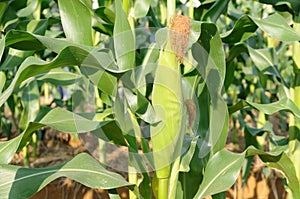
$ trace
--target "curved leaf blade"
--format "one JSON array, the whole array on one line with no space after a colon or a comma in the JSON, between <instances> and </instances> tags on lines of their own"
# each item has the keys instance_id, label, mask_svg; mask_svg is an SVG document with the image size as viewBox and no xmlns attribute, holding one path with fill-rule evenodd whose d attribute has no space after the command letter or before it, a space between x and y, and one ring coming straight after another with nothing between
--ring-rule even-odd
<instances>
[{"instance_id":1,"label":"curved leaf blade","mask_svg":"<svg viewBox=\"0 0 300 199\"><path fill-rule=\"evenodd\" d=\"M9 165L0 165L1 176L0 183L0 188L1 198L12 198L25 199L31 196L35 193L40 190L52 181L60 177L67 177L72 179L84 185L93 188L110 189L125 186L129 187L133 185L127 182L123 177L116 173L105 170L98 162L86 153L81 153L68 162L63 164L52 167L46 168L22 168L17 166Z\"/></svg>"},{"instance_id":2,"label":"curved leaf blade","mask_svg":"<svg viewBox=\"0 0 300 199\"><path fill-rule=\"evenodd\" d=\"M270 115L276 112L282 111L283 110L288 111L295 115L298 122L300 122L300 111L299 109L294 102L290 99L285 97L276 102L267 104L260 104L248 101L241 101L238 103L230 107L229 108L229 113L231 114L248 106L252 106L252 107L261 111L265 113L266 114Z\"/></svg>"},{"instance_id":3,"label":"curved leaf blade","mask_svg":"<svg viewBox=\"0 0 300 199\"><path fill-rule=\"evenodd\" d=\"M235 181L238 175L244 159L244 154L235 154L225 150L222 150L218 152L208 161L202 182L199 189L194 198L201 198L224 191L230 188L230 187Z\"/></svg>"},{"instance_id":4,"label":"curved leaf blade","mask_svg":"<svg viewBox=\"0 0 300 199\"><path fill-rule=\"evenodd\" d=\"M91 6L91 5L84 4L82 1L78 0L66 1L68 0L59 0L58 2L60 14L61 16L63 28L67 38L68 38L75 43L83 44L91 46L93 45L92 32L92 18L91 14L89 10L86 6L92 7Z\"/></svg>"},{"instance_id":5,"label":"curved leaf blade","mask_svg":"<svg viewBox=\"0 0 300 199\"><path fill-rule=\"evenodd\" d=\"M118 65L120 69L124 70L133 68L135 64L135 42L134 35L132 31L128 20L125 12L123 9L122 5L121 0L117 0L115 1L116 11L116 15L115 24L113 32L114 38L114 43L115 53Z\"/></svg>"},{"instance_id":6,"label":"curved leaf blade","mask_svg":"<svg viewBox=\"0 0 300 199\"><path fill-rule=\"evenodd\" d=\"M15 77L10 85L0 96L0 106L1 106L5 103L8 98L12 93L14 88L20 84L23 81L29 78L54 68L62 67L68 65L79 65L84 61L88 54L88 52L83 50L82 49L70 46L70 47L65 48L53 61L49 63L34 57L30 57L25 60L20 67L15 76Z\"/></svg>"},{"instance_id":7,"label":"curved leaf blade","mask_svg":"<svg viewBox=\"0 0 300 199\"><path fill-rule=\"evenodd\" d=\"M5 142L0 142L0 164L8 164L12 159L20 143L22 137L20 136L19 136L15 138Z\"/></svg>"},{"instance_id":8,"label":"curved leaf blade","mask_svg":"<svg viewBox=\"0 0 300 199\"><path fill-rule=\"evenodd\" d=\"M289 42L292 41L299 41L300 39L300 35L291 28L283 17L277 13L272 14L266 18L262 19L253 18L255 17L245 15L238 20L235 25L234 28L227 32L222 34L222 38L223 42L228 43L237 43L246 39L252 35L256 30L258 28L259 28L268 34L276 39Z\"/></svg>"},{"instance_id":9,"label":"curved leaf blade","mask_svg":"<svg viewBox=\"0 0 300 199\"><path fill-rule=\"evenodd\" d=\"M275 13L263 19L257 19L253 17L249 17L255 22L257 26L269 35L275 38L276 39L283 41L291 42L292 41L299 41L300 39L300 35L288 25L287 21L279 14Z\"/></svg>"},{"instance_id":10,"label":"curved leaf blade","mask_svg":"<svg viewBox=\"0 0 300 199\"><path fill-rule=\"evenodd\" d=\"M246 156L247 157L255 155L259 155L260 159L268 166L279 170L282 171L287 178L288 180L288 186L290 189L292 193L293 198L299 198L300 196L300 186L299 182L297 178L296 171L294 165L291 160L287 155L285 152L265 152L257 149L251 146L245 150Z\"/></svg>"},{"instance_id":11,"label":"curved leaf blade","mask_svg":"<svg viewBox=\"0 0 300 199\"><path fill-rule=\"evenodd\" d=\"M146 16L148 11L150 7L151 0L136 0L134 4L134 17L136 18L140 18Z\"/></svg>"}]
</instances>

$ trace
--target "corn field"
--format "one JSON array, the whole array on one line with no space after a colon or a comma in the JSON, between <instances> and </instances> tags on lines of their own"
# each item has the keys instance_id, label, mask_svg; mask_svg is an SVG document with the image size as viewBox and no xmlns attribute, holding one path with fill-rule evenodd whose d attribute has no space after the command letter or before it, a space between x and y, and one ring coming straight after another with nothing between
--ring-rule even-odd
<instances>
[{"instance_id":1,"label":"corn field","mask_svg":"<svg viewBox=\"0 0 300 199\"><path fill-rule=\"evenodd\" d=\"M0 50L0 199L26 199L32 197L52 182L63 177L74 181L88 188L106 190L106 198L177 199L204 198L222 199L231 198L247 198L229 194L236 191L237 182L241 181L241 187L245 187L256 162L262 162L262 176L272 179L272 173L276 173L284 190L282 194L272 187L274 198L300 199L300 1L290 0L143 0L0 0L0 25L1 29ZM88 135L92 139L84 143L86 150L74 154L72 158L53 165L34 167L33 162L42 157L40 150L48 131L69 136L76 140L82 140ZM111 156L107 154L112 146L125 156L115 164L110 163ZM126 196L117 193L121 187L127 190ZM51 161L55 161L55 156L50 156Z\"/></svg>"}]
</instances>

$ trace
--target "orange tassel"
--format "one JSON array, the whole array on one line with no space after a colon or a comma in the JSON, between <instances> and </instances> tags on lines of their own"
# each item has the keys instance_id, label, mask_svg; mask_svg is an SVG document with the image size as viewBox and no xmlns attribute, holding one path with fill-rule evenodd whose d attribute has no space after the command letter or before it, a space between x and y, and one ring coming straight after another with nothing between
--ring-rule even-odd
<instances>
[{"instance_id":1,"label":"orange tassel","mask_svg":"<svg viewBox=\"0 0 300 199\"><path fill-rule=\"evenodd\" d=\"M183 62L183 58L186 52L189 39L190 29L190 19L186 16L180 14L175 17L171 19L170 25L169 27L171 39L171 45L172 49L174 52L178 61L182 64Z\"/></svg>"}]
</instances>

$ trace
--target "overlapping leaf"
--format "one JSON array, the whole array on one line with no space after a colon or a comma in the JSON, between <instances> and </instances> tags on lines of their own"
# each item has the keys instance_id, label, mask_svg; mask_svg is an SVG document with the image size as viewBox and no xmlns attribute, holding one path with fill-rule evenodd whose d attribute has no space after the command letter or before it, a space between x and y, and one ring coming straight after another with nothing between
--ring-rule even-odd
<instances>
[{"instance_id":1,"label":"overlapping leaf","mask_svg":"<svg viewBox=\"0 0 300 199\"><path fill-rule=\"evenodd\" d=\"M0 187L1 199L16 198L21 199L25 199L31 196L40 190L49 183L54 180L62 176L70 178L87 186L93 188L111 189L123 186L133 186L129 183L118 174L109 171L103 168L97 161L87 154L81 153L73 158L73 159L63 164L51 167L45 168L22 168L17 166L9 165L5 165L1 164L0 167L1 176L0 183Z\"/></svg>"},{"instance_id":2,"label":"overlapping leaf","mask_svg":"<svg viewBox=\"0 0 300 199\"><path fill-rule=\"evenodd\" d=\"M299 41L300 39L300 35L291 28L283 17L277 13L273 13L275 14L269 16L266 18L262 19L258 19L251 16L246 15L240 18L235 24L234 28L231 30L227 32L222 34L222 40L227 43L237 43L246 39L249 37L259 28L268 34L276 39L283 41Z\"/></svg>"},{"instance_id":3,"label":"overlapping leaf","mask_svg":"<svg viewBox=\"0 0 300 199\"><path fill-rule=\"evenodd\" d=\"M207 165L204 173L204 177L202 182L197 193L194 198L200 198L214 194L219 193L228 189L235 181L240 171L244 158L250 156L257 155L269 166L279 170L283 172L287 178L289 187L292 191L294 199L295 198L299 197L299 184L297 178L295 174L295 168L290 160L287 155L283 152L269 153L255 149L254 147L250 147L240 154L236 154L229 152L224 149L215 154L209 161Z\"/></svg>"}]
</instances>

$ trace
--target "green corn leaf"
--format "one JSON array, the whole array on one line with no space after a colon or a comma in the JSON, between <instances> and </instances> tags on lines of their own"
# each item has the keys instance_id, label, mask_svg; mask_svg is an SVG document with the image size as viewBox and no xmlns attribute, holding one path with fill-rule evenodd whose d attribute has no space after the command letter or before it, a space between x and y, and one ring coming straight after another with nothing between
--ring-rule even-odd
<instances>
[{"instance_id":1,"label":"green corn leaf","mask_svg":"<svg viewBox=\"0 0 300 199\"><path fill-rule=\"evenodd\" d=\"M68 65L80 65L83 61L87 55L88 53L84 51L70 47L64 50L60 53L56 59L49 63L36 58L32 57L27 58L22 64L16 74L14 79L8 88L1 94L0 99L0 105L1 107L12 93L14 88L20 84L23 81L29 78L51 69ZM78 59L74 59L74 54L76 58Z\"/></svg>"},{"instance_id":2,"label":"green corn leaf","mask_svg":"<svg viewBox=\"0 0 300 199\"><path fill-rule=\"evenodd\" d=\"M221 35L222 39L223 42L228 43L237 43L241 41L243 41L251 36L256 31L258 26L254 23L253 22L249 16L245 15L238 19L234 26L230 31L226 32Z\"/></svg>"},{"instance_id":3,"label":"green corn leaf","mask_svg":"<svg viewBox=\"0 0 300 199\"><path fill-rule=\"evenodd\" d=\"M282 111L283 110L288 111L295 115L298 122L300 122L300 111L299 109L291 99L285 97L276 102L267 104L259 104L248 101L241 101L236 104L228 108L230 114L242 109L245 107L250 106L263 112L266 114L270 115L276 112Z\"/></svg>"},{"instance_id":4,"label":"green corn leaf","mask_svg":"<svg viewBox=\"0 0 300 199\"><path fill-rule=\"evenodd\" d=\"M97 161L87 154L83 153L76 156L71 160L63 164L51 167L45 168L22 168L17 166L9 165L0 165L1 176L0 183L0 188L1 198L5 199L12 198L25 199L31 196L40 190L52 181L60 177L67 177L72 179L84 185L92 188L96 188L109 189L126 186L130 187L133 185L126 181L118 174L105 170Z\"/></svg>"},{"instance_id":5,"label":"green corn leaf","mask_svg":"<svg viewBox=\"0 0 300 199\"><path fill-rule=\"evenodd\" d=\"M1 59L5 48L5 40L6 39L2 38L0 40L0 57Z\"/></svg>"},{"instance_id":6,"label":"green corn leaf","mask_svg":"<svg viewBox=\"0 0 300 199\"><path fill-rule=\"evenodd\" d=\"M109 64L101 62L99 63L96 57L92 54L82 48L70 46L61 51L59 55L51 62L46 62L34 57L28 57L22 64L16 74L12 82L8 88L0 95L0 107L5 102L12 93L14 88L20 85L24 81L31 77L35 76L48 71L55 68L73 65L80 65L84 64L82 70L92 81L96 85L105 92L111 95L116 91L117 81L115 77L103 70L101 63L105 66Z\"/></svg>"},{"instance_id":7,"label":"green corn leaf","mask_svg":"<svg viewBox=\"0 0 300 199\"><path fill-rule=\"evenodd\" d=\"M183 195L184 195L185 198L193 198L194 196L197 192L199 187L195 186L195 184L199 186L203 178L203 172L208 160L209 156L207 155L204 157L199 157L200 153L201 147L203 141L202 139L198 139L197 141L195 150L189 166L189 172L181 172L179 175L179 180L184 191ZM185 157L183 157L182 162L182 164L186 164L188 162L184 162ZM187 153L187 156L189 152L193 152L190 149Z\"/></svg>"},{"instance_id":8,"label":"green corn leaf","mask_svg":"<svg viewBox=\"0 0 300 199\"><path fill-rule=\"evenodd\" d=\"M74 133L82 133L91 131L95 135L100 138L106 141L112 141L117 144L126 146L127 145L121 132L117 125L114 121L99 121L95 118L87 118L61 108L56 108L51 110L41 110L36 120L38 121L29 123L26 128L20 135L13 139L9 141L4 142L0 142L1 149L0 152L3 150L3 153L0 153L0 161L6 163L8 163L12 158L15 152L23 147L31 140L31 136L33 132L44 126L48 126L60 131Z\"/></svg>"},{"instance_id":9,"label":"green corn leaf","mask_svg":"<svg viewBox=\"0 0 300 199\"><path fill-rule=\"evenodd\" d=\"M151 0L136 0L134 4L134 17L136 18L140 18L146 16L148 11L150 7Z\"/></svg>"},{"instance_id":10,"label":"green corn leaf","mask_svg":"<svg viewBox=\"0 0 300 199\"><path fill-rule=\"evenodd\" d=\"M130 69L135 67L135 39L125 12L122 6L121 0L117 0L115 1L116 11L116 16L113 34L114 36L114 43L115 53L117 61L118 67L123 70Z\"/></svg>"},{"instance_id":11,"label":"green corn leaf","mask_svg":"<svg viewBox=\"0 0 300 199\"><path fill-rule=\"evenodd\" d=\"M246 153L246 157L252 156L255 155L259 155L260 159L264 162L265 162L267 166L277 169L283 172L284 174L287 178L288 182L288 186L290 189L292 193L293 198L297 198L300 197L299 188L300 190L300 185L298 180L296 176L296 173L294 165L291 160L287 155L286 153L281 151L277 152L265 152L254 148L254 147L250 147L243 153Z\"/></svg>"},{"instance_id":12,"label":"green corn leaf","mask_svg":"<svg viewBox=\"0 0 300 199\"><path fill-rule=\"evenodd\" d=\"M2 64L1 67L3 70L7 70L15 68L15 67L20 65L26 58L32 55L33 55L34 51L23 51L11 48L9 48L8 56L7 57ZM22 21L17 25L16 29L22 31L27 31L34 34L40 35L44 35L46 31L48 24L48 20L42 19L44 20L38 20Z\"/></svg>"},{"instance_id":13,"label":"green corn leaf","mask_svg":"<svg viewBox=\"0 0 300 199\"><path fill-rule=\"evenodd\" d=\"M47 48L47 49L55 52L58 53L68 46L76 46L81 48L87 50L91 51L93 48L89 46L83 45L64 39L53 38L44 36L38 35L24 31L16 30L11 30L6 34L5 39L5 45L14 48L21 50L41 50Z\"/></svg>"},{"instance_id":14,"label":"green corn leaf","mask_svg":"<svg viewBox=\"0 0 300 199\"><path fill-rule=\"evenodd\" d=\"M38 20L22 21L17 25L16 30L20 30L27 31L34 34L41 35L45 35L45 33L49 24L48 25L48 20L44 19L40 20Z\"/></svg>"},{"instance_id":15,"label":"green corn leaf","mask_svg":"<svg viewBox=\"0 0 300 199\"><path fill-rule=\"evenodd\" d=\"M284 173L288 180L288 185L293 195L293 199L299 197L299 184L298 180L296 176L295 168L291 161L288 157L284 152L265 152L257 149L251 146L252 147L247 148L243 153L239 154L235 154L224 149L215 154L208 162L204 174L203 180L196 195L195 194L194 198L200 198L214 194L219 193L226 190L230 188L237 178L244 160L246 157L250 157L254 155L259 155L260 159L264 162L269 166L276 169L280 170Z\"/></svg>"},{"instance_id":16,"label":"green corn leaf","mask_svg":"<svg viewBox=\"0 0 300 199\"><path fill-rule=\"evenodd\" d=\"M18 17L26 17L32 14L37 8L40 0L31 0L33 1L28 1L30 2L26 7L22 9L17 12Z\"/></svg>"},{"instance_id":17,"label":"green corn leaf","mask_svg":"<svg viewBox=\"0 0 300 199\"><path fill-rule=\"evenodd\" d=\"M17 136L17 137L5 142L0 142L0 164L8 164L12 159L16 151L17 150L22 138L22 136Z\"/></svg>"},{"instance_id":18,"label":"green corn leaf","mask_svg":"<svg viewBox=\"0 0 300 199\"><path fill-rule=\"evenodd\" d=\"M274 168L283 172L287 178L288 180L288 186L292 193L292 197L295 198L299 198L300 196L299 190L300 190L299 180L296 176L296 171L293 163L286 153L283 153L280 158L277 162L274 162L270 161L270 162L263 160L266 164L268 166Z\"/></svg>"},{"instance_id":19,"label":"green corn leaf","mask_svg":"<svg viewBox=\"0 0 300 199\"><path fill-rule=\"evenodd\" d=\"M272 75L279 77L280 77L279 73L275 66L276 65L275 60L276 52L272 49L254 49L248 46L248 49L251 59L257 67L263 74Z\"/></svg>"},{"instance_id":20,"label":"green corn leaf","mask_svg":"<svg viewBox=\"0 0 300 199\"><path fill-rule=\"evenodd\" d=\"M300 2L296 0L259 0L259 2L266 4L270 4L277 7L274 8L282 8L286 11L290 11L289 7L290 8L291 8L293 12L291 13L295 13L295 14L300 12ZM278 10L283 11L282 9L278 9Z\"/></svg>"},{"instance_id":21,"label":"green corn leaf","mask_svg":"<svg viewBox=\"0 0 300 199\"><path fill-rule=\"evenodd\" d=\"M190 145L188 151L183 155L180 165L180 171L183 172L189 172L190 170L190 164L196 149L197 142L199 138L199 136L195 136L197 137L192 138L191 142L189 139L190 143Z\"/></svg>"},{"instance_id":22,"label":"green corn leaf","mask_svg":"<svg viewBox=\"0 0 300 199\"><path fill-rule=\"evenodd\" d=\"M5 84L6 80L6 76L4 72L2 71L0 71L0 94L1 94Z\"/></svg>"},{"instance_id":23,"label":"green corn leaf","mask_svg":"<svg viewBox=\"0 0 300 199\"><path fill-rule=\"evenodd\" d=\"M87 119L79 115L72 112L67 111L61 108L56 108L52 110L39 121L39 123L53 128L57 130L65 132L78 133L86 132L94 130L100 127L102 125L97 121L95 121Z\"/></svg>"},{"instance_id":24,"label":"green corn leaf","mask_svg":"<svg viewBox=\"0 0 300 199\"><path fill-rule=\"evenodd\" d=\"M0 20L2 22L3 17L8 5L8 1L3 1L5 2L0 2L0 17L1 15Z\"/></svg>"},{"instance_id":25,"label":"green corn leaf","mask_svg":"<svg viewBox=\"0 0 300 199\"><path fill-rule=\"evenodd\" d=\"M111 120L113 121L104 122L101 128L91 131L91 132L99 138L105 141L114 143L115 144L122 146L128 146L128 145L125 139L122 131L116 121Z\"/></svg>"},{"instance_id":26,"label":"green corn leaf","mask_svg":"<svg viewBox=\"0 0 300 199\"><path fill-rule=\"evenodd\" d=\"M113 31L114 27L112 24L105 24L98 20L97 21L93 21L93 25L92 25L95 30L101 33L111 36L113 35Z\"/></svg>"},{"instance_id":27,"label":"green corn leaf","mask_svg":"<svg viewBox=\"0 0 300 199\"><path fill-rule=\"evenodd\" d=\"M18 66L28 57L32 55L33 55L34 51L24 51L11 48L9 48L8 54L6 58L3 62L0 67L3 70L11 70Z\"/></svg>"},{"instance_id":28,"label":"green corn leaf","mask_svg":"<svg viewBox=\"0 0 300 199\"><path fill-rule=\"evenodd\" d=\"M229 0L217 0L213 5L207 12L204 16L203 19L205 21L209 20L210 21L214 23L215 23L220 16L225 10L226 9L229 2Z\"/></svg>"},{"instance_id":29,"label":"green corn leaf","mask_svg":"<svg viewBox=\"0 0 300 199\"><path fill-rule=\"evenodd\" d=\"M244 159L244 154L235 154L225 150L222 150L218 152L209 160L205 170L203 180L199 188L199 189L194 198L201 198L224 191L230 188L237 178Z\"/></svg>"},{"instance_id":30,"label":"green corn leaf","mask_svg":"<svg viewBox=\"0 0 300 199\"><path fill-rule=\"evenodd\" d=\"M205 100L208 107L202 108L203 114L200 118L200 128L206 127L209 122L209 133L205 135L200 136L204 138L211 144L213 153L214 153L221 149L225 146L228 129L228 124L229 118L227 110L227 106L221 96L221 90L222 90L225 78L225 73L226 69L225 62L225 57L220 36L218 33L217 27L213 24L209 23L201 23L201 34L198 42L192 46L192 53L194 58L198 64L197 69L203 78L206 84L207 88L202 92L209 92L206 94L201 94L204 98L197 100ZM209 112L204 112L206 108ZM219 121L216 126L215 121ZM209 96L210 99L207 98ZM206 101L210 100L210 102Z\"/></svg>"},{"instance_id":31,"label":"green corn leaf","mask_svg":"<svg viewBox=\"0 0 300 199\"><path fill-rule=\"evenodd\" d=\"M92 32L92 17L90 12L88 8L91 8L91 1L86 1L74 0L70 1L66 0L60 0L58 1L59 9L62 21L62 25L67 38L71 40L72 42L91 46L93 45Z\"/></svg>"},{"instance_id":32,"label":"green corn leaf","mask_svg":"<svg viewBox=\"0 0 300 199\"><path fill-rule=\"evenodd\" d=\"M0 152L0 162L3 164L8 164L12 159L14 155L18 149L20 146L20 148L24 147L28 140L32 138L31 137L32 132L33 132L44 126L44 125L32 123L30 123L25 131L25 132L28 131L27 136L27 140L25 137L25 140L23 135L24 134L22 134L11 140L4 142L0 142L0 147L1 145ZM22 139L27 141L24 141L24 144L20 145Z\"/></svg>"},{"instance_id":33,"label":"green corn leaf","mask_svg":"<svg viewBox=\"0 0 300 199\"><path fill-rule=\"evenodd\" d=\"M277 13L275 13L263 19L258 19L251 16L246 15L240 18L235 24L234 28L231 30L227 32L222 34L222 40L227 43L237 43L246 39L252 35L256 30L258 28L259 28L268 34L276 39L289 42L290 41L299 41L300 39L300 35L297 33L291 28L283 17Z\"/></svg>"},{"instance_id":34,"label":"green corn leaf","mask_svg":"<svg viewBox=\"0 0 300 199\"><path fill-rule=\"evenodd\" d=\"M275 13L263 19L257 19L253 17L250 18L255 22L258 27L269 35L275 38L276 39L283 41L291 42L292 41L298 41L300 40L300 36L296 31L291 28L285 19L280 14L276 13Z\"/></svg>"},{"instance_id":35,"label":"green corn leaf","mask_svg":"<svg viewBox=\"0 0 300 199\"><path fill-rule=\"evenodd\" d=\"M157 170L157 178L167 178L170 174L170 163L175 160L178 155L175 150L180 150L181 147L177 145L177 140L179 140L182 135L181 129L182 127L182 116L183 114L181 86L180 74L178 70L178 65L174 52L166 50L161 52L158 64L156 71L152 94L152 103L157 117L162 121L159 123L151 126L150 130L154 156L155 166ZM166 74L168 74L168 78L166 78Z\"/></svg>"},{"instance_id":36,"label":"green corn leaf","mask_svg":"<svg viewBox=\"0 0 300 199\"><path fill-rule=\"evenodd\" d=\"M114 24L115 20L115 13L107 7L102 6L100 7L95 10L95 14L107 23L112 24Z\"/></svg>"},{"instance_id":37,"label":"green corn leaf","mask_svg":"<svg viewBox=\"0 0 300 199\"><path fill-rule=\"evenodd\" d=\"M23 89L22 96L22 104L24 109L23 110L22 115L20 121L20 127L21 129L25 129L28 123L34 121L39 111L40 106L39 105L39 89L36 81L32 81Z\"/></svg>"},{"instance_id":38,"label":"green corn leaf","mask_svg":"<svg viewBox=\"0 0 300 199\"><path fill-rule=\"evenodd\" d=\"M44 82L48 82L54 85L72 85L76 83L81 77L82 79L81 75L76 74L65 70L60 68L56 68L44 73L40 73L40 74L36 76L37 80L37 81Z\"/></svg>"}]
</instances>

